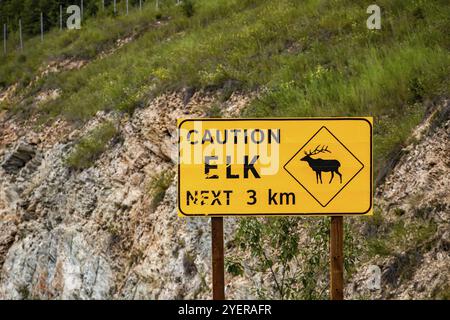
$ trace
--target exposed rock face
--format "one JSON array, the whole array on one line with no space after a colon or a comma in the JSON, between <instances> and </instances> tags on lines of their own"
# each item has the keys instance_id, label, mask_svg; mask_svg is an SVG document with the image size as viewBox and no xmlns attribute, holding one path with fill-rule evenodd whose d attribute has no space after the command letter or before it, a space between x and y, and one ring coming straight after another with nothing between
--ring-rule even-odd
<instances>
[{"instance_id":1,"label":"exposed rock face","mask_svg":"<svg viewBox=\"0 0 450 320\"><path fill-rule=\"evenodd\" d=\"M151 204L153 197L148 188L152 178L166 171L174 170L176 161L176 119L193 115L200 116L215 98L211 95L195 93L186 105L183 94L173 94L155 99L144 109L137 110L131 119L123 119L120 126L121 142L115 144L90 168L83 171L72 171L63 164L77 138L106 119L113 118L117 115L100 113L82 128L73 129L58 121L49 129L38 133L25 131L22 135L14 134L16 126L12 120L2 126L5 133L0 142L6 151L0 176L0 298L13 299L31 298L46 299L108 299L113 298L142 299L205 298L210 296L210 244L208 219L179 219L176 213L176 176L166 191L162 202L153 210ZM248 97L233 95L224 107L230 111L240 108L248 101ZM36 145L31 147L20 142L34 140ZM225 228L229 234L233 230L232 222ZM38 152L40 160L32 163ZM56 139L49 132L59 133Z\"/></svg>"},{"instance_id":2,"label":"exposed rock face","mask_svg":"<svg viewBox=\"0 0 450 320\"><path fill-rule=\"evenodd\" d=\"M91 168L81 171L71 170L63 163L78 138L105 120L120 119L116 114L100 113L82 128L74 128L60 119L38 133L24 128L10 119L0 124L0 227L0 299L141 299L210 298L210 225L208 219L182 219L176 216L176 176L163 196L163 200L155 207L151 204L154 196L148 188L152 179L167 171L176 171L176 118L202 116L215 99L211 94L185 93L166 95L152 100L147 107L137 110L130 119L121 118L120 129L121 139L110 147ZM449 227L449 123L444 121L444 125L412 147L378 191L377 202L388 211L390 207L402 207L408 219L413 219L418 207L439 225L431 249L420 256L412 278L404 283L398 283L398 271L405 259L411 259L413 252L371 261L360 268L347 289L347 297L400 298L427 297L443 283L448 283L450 235ZM248 279L241 276L232 278L227 274L227 298L253 298L251 289L272 281L259 273ZM250 101L251 97L235 94L223 105L226 116L235 116ZM225 240L232 239L236 219L225 219ZM380 266L381 288L377 289L373 265ZM419 199L415 195L419 192L425 196Z\"/></svg>"},{"instance_id":3,"label":"exposed rock face","mask_svg":"<svg viewBox=\"0 0 450 320\"><path fill-rule=\"evenodd\" d=\"M91 241L95 246L91 245L82 233L74 227L67 227L59 226L50 231L44 230L30 234L20 241L15 243L10 249L10 254L3 267L9 274L15 276L5 278L2 284L2 290L0 294L4 297L15 299L44 298L83 299L99 299L111 297L111 287L113 276L111 268L108 262L95 247L102 246L101 240L108 241L107 239L101 239L91 236Z\"/></svg>"},{"instance_id":4,"label":"exposed rock face","mask_svg":"<svg viewBox=\"0 0 450 320\"><path fill-rule=\"evenodd\" d=\"M35 149L30 145L23 143L19 143L15 149L8 155L5 160L2 164L2 168L4 169L6 173L13 173L24 167L35 155Z\"/></svg>"},{"instance_id":5,"label":"exposed rock face","mask_svg":"<svg viewBox=\"0 0 450 320\"><path fill-rule=\"evenodd\" d=\"M449 116L450 105L448 100L417 129L415 135L420 141L407 147L403 155L395 166L383 185L378 188L376 196L376 202L383 213L387 224L399 219L408 222L424 221L436 226L436 232L422 244L409 243L411 249L401 252L396 252L385 258L377 257L361 267L347 288L348 296L367 297L375 299L421 299L435 297L437 293L448 289L450 284L450 252L449 248L450 220L450 124ZM376 264L381 270L381 285L377 290L370 287L371 264ZM437 128L433 128L433 119L442 115ZM401 214L401 218L395 216Z\"/></svg>"}]
</instances>

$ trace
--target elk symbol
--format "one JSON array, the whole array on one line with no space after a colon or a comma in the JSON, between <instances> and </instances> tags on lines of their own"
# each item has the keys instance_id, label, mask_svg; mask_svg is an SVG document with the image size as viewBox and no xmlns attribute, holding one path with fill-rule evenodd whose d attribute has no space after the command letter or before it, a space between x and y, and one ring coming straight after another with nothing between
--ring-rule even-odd
<instances>
[{"instance_id":1,"label":"elk symbol","mask_svg":"<svg viewBox=\"0 0 450 320\"><path fill-rule=\"evenodd\" d=\"M322 179L321 174L323 172L331 172L331 178L329 182L330 184L334 177L335 172L340 178L340 183L342 183L342 175L338 170L341 165L338 160L325 160L320 158L316 159L311 158L311 156L321 153L327 153L325 152L332 153L328 150L328 146L324 146L319 150L320 145L313 150L307 153L305 150L305 156L300 160L308 162L308 164L316 174L317 183L322 183Z\"/></svg>"}]
</instances>

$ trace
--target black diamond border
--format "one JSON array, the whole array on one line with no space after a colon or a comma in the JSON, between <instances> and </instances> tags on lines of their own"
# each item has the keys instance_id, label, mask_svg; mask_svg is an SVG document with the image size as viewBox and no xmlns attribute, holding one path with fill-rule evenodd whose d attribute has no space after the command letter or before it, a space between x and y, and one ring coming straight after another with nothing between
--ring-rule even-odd
<instances>
[{"instance_id":1,"label":"black diamond border","mask_svg":"<svg viewBox=\"0 0 450 320\"><path fill-rule=\"evenodd\" d=\"M322 207L326 207L352 180L364 169L364 165L346 146L329 130L326 126L322 126L300 149L295 153L293 157L290 158L283 167L289 174L292 177L309 193ZM326 130L352 155L362 166L344 186L325 204L322 204L304 185L288 170L286 166L296 157L298 153L303 150L303 149L319 132L323 130L324 129Z\"/></svg>"}]
</instances>

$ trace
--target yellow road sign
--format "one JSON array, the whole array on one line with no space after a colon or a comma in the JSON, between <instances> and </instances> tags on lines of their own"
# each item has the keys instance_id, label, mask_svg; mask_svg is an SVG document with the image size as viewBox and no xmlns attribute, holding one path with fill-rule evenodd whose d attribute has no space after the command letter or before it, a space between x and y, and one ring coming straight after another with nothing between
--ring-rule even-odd
<instances>
[{"instance_id":1,"label":"yellow road sign","mask_svg":"<svg viewBox=\"0 0 450 320\"><path fill-rule=\"evenodd\" d=\"M178 121L179 145L178 188L178 211L180 216L202 216L313 215L371 215L372 208L372 117L358 118L291 118L269 119L183 119Z\"/></svg>"}]
</instances>

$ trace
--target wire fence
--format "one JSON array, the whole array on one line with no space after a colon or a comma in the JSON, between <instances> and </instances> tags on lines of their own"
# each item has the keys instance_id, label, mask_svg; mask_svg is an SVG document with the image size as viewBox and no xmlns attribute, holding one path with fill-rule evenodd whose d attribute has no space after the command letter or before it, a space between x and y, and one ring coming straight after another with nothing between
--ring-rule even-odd
<instances>
[{"instance_id":1,"label":"wire fence","mask_svg":"<svg viewBox=\"0 0 450 320\"><path fill-rule=\"evenodd\" d=\"M84 19L84 0L78 0L77 4L65 7L62 5L59 6L59 29L60 31L64 30L64 20L66 20L66 29L79 29ZM123 12L119 11L120 7L117 0L111 0L108 6L104 0L101 0L101 11L106 12L112 6L113 15L116 16L122 13L128 15L132 9L134 9L142 11L147 2L154 2L155 8L159 11L162 0L146 1L144 0L134 1L134 5L128 0L122 1ZM3 25L3 53L5 56L10 52L15 51L14 48L18 46L18 50L23 53L24 49L24 37L22 19L18 18L16 29L18 25L18 43L11 45L11 24L5 23ZM44 44L44 38L46 25L45 20L45 14L42 10L39 17L40 31L40 41ZM75 20L79 13L79 24L69 24L69 19L75 15ZM73 6L77 7L80 12L67 10ZM174 0L176 5L180 5L182 1L180 0ZM69 18L64 15L70 14Z\"/></svg>"}]
</instances>

